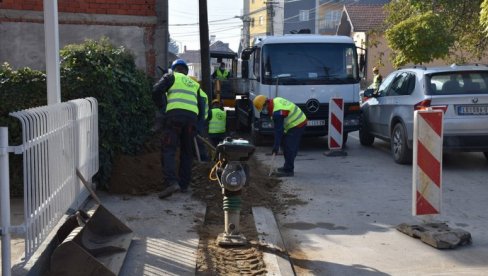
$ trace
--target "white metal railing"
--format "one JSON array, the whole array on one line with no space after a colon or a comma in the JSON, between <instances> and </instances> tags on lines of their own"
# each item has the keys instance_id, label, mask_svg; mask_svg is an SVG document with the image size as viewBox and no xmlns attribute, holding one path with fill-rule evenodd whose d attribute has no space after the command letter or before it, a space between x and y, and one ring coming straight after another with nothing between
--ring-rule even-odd
<instances>
[{"instance_id":1,"label":"white metal railing","mask_svg":"<svg viewBox=\"0 0 488 276\"><path fill-rule=\"evenodd\" d=\"M84 199L78 196L84 192L82 184L76 176L77 167L85 178L90 180L98 170L98 105L95 98L87 98L14 112L10 115L20 120L22 127L22 145L13 147L8 146L8 132L7 128L2 128L0 139L0 158L5 161L0 162L6 168L7 178L3 176L5 168L0 168L2 174L0 181L2 196L2 272L10 271L10 249L3 246L10 246L10 233L14 232L24 234L25 240L25 262L29 259L36 250L70 207L78 208ZM23 155L24 207L24 222L21 226L10 227L9 211L4 202L9 201L8 194L8 151ZM8 195L4 194L6 188Z\"/></svg>"}]
</instances>

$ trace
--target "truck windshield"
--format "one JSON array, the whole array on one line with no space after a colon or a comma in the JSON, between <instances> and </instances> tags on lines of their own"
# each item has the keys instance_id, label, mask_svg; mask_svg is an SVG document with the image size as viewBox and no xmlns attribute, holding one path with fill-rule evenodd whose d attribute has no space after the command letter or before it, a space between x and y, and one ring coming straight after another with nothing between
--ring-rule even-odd
<instances>
[{"instance_id":1,"label":"truck windshield","mask_svg":"<svg viewBox=\"0 0 488 276\"><path fill-rule=\"evenodd\" d=\"M327 84L344 84L357 83L359 80L358 74L357 57L355 45L351 44L333 43L298 43L290 44L284 43L282 44L272 44L264 45L262 49L262 78L264 84L275 84L279 77L279 84L288 85Z\"/></svg>"}]
</instances>

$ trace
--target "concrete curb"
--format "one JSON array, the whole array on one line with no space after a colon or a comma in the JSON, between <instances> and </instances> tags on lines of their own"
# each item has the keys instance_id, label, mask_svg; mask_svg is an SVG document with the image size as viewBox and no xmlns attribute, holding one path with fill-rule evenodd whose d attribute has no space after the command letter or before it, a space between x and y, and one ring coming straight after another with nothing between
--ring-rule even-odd
<instances>
[{"instance_id":1,"label":"concrete curb","mask_svg":"<svg viewBox=\"0 0 488 276\"><path fill-rule=\"evenodd\" d=\"M260 245L261 245L269 250L263 250L263 257L268 275L282 275L286 276L291 275L296 275L290 260L277 224L272 211L264 207L253 207L252 210L258 235Z\"/></svg>"}]
</instances>

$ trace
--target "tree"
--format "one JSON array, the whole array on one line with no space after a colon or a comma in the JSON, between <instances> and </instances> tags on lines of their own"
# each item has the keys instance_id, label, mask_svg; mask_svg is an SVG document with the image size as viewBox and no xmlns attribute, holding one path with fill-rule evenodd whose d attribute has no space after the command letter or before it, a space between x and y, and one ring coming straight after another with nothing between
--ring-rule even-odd
<instances>
[{"instance_id":1,"label":"tree","mask_svg":"<svg viewBox=\"0 0 488 276\"><path fill-rule=\"evenodd\" d=\"M480 22L484 29L483 30L487 36L488 34L488 0L484 0L481 5L480 20Z\"/></svg>"},{"instance_id":2,"label":"tree","mask_svg":"<svg viewBox=\"0 0 488 276\"><path fill-rule=\"evenodd\" d=\"M387 27L386 38L393 51L393 64L399 66L408 63L426 63L438 58L449 62L464 63L475 60L480 60L487 49L487 36L483 33L480 21L481 0L464 1L438 0L427 1L421 0L398 0L389 2L386 8L388 14L386 21Z\"/></svg>"},{"instance_id":3,"label":"tree","mask_svg":"<svg viewBox=\"0 0 488 276\"><path fill-rule=\"evenodd\" d=\"M176 41L170 38L170 40L168 46L168 51L176 55L179 53L179 47Z\"/></svg>"}]
</instances>

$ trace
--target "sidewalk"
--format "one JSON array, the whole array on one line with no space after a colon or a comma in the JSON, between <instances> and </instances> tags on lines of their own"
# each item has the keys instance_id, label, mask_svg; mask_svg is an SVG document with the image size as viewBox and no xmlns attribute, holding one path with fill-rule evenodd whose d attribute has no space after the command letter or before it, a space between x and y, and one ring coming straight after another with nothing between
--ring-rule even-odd
<instances>
[{"instance_id":1,"label":"sidewalk","mask_svg":"<svg viewBox=\"0 0 488 276\"><path fill-rule=\"evenodd\" d=\"M197 229L204 221L206 207L203 203L191 198L191 193L177 193L164 200L159 199L156 194L145 196L133 196L105 194L98 192L103 205L136 233L132 242L119 276L140 275L195 275L196 260L199 238Z\"/></svg>"}]
</instances>

